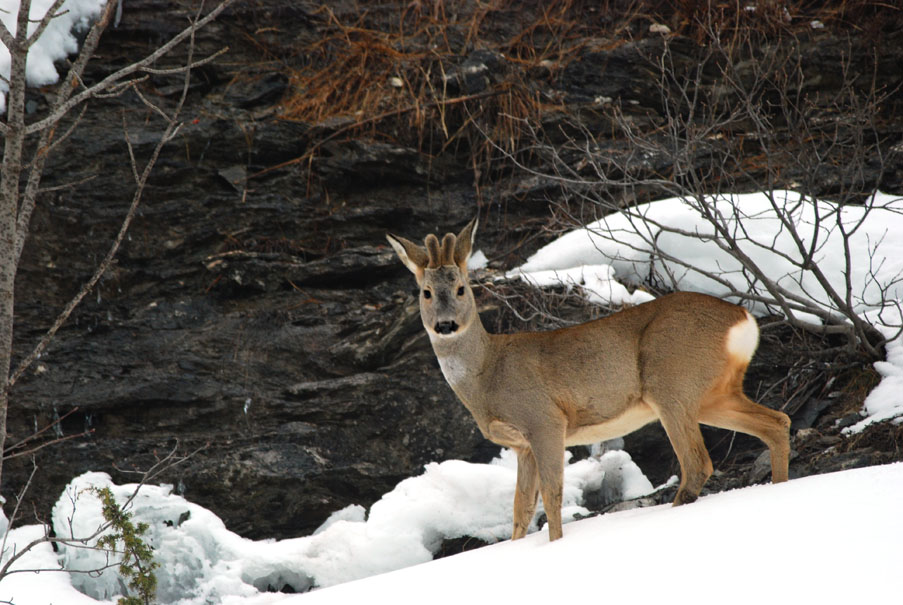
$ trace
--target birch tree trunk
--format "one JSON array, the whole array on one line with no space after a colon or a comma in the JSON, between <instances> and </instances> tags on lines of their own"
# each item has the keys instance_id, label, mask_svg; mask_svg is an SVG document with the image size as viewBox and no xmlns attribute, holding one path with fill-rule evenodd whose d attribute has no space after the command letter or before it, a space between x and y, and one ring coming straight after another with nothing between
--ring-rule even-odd
<instances>
[{"instance_id":1,"label":"birch tree trunk","mask_svg":"<svg viewBox=\"0 0 903 605\"><path fill-rule=\"evenodd\" d=\"M28 15L30 11L30 0L22 0L17 18L17 30L14 38L4 27L2 33L3 42L10 51L10 74L8 83L7 116L2 164L0 171L0 379L2 383L0 390L0 481L2 477L3 451L5 447L9 386L14 318L14 288L18 262L15 254L19 192L19 179L21 171L22 154L25 137L25 74L27 53L22 50L26 48Z\"/></svg>"}]
</instances>

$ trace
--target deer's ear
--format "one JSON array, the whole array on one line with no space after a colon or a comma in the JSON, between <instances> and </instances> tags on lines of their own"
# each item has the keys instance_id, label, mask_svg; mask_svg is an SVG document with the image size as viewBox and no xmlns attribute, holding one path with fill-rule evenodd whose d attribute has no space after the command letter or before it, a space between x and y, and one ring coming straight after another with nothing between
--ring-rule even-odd
<instances>
[{"instance_id":1,"label":"deer's ear","mask_svg":"<svg viewBox=\"0 0 903 605\"><path fill-rule=\"evenodd\" d=\"M473 243L475 239L476 231L478 224L478 217L476 217L467 224L457 236L454 254L454 262L458 265L462 272L467 273L467 263L472 251Z\"/></svg>"},{"instance_id":2,"label":"deer's ear","mask_svg":"<svg viewBox=\"0 0 903 605\"><path fill-rule=\"evenodd\" d=\"M429 258L426 249L404 238L387 233L387 239L404 265L412 272L419 283L423 279L424 270L428 263Z\"/></svg>"}]
</instances>

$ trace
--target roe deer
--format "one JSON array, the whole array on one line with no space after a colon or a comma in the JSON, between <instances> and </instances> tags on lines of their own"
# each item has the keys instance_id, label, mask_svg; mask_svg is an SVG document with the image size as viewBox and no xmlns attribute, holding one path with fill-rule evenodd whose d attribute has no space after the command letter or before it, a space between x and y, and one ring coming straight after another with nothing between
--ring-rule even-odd
<instances>
[{"instance_id":1,"label":"roe deer","mask_svg":"<svg viewBox=\"0 0 903 605\"><path fill-rule=\"evenodd\" d=\"M565 447L615 438L629 433L656 419L662 423L681 466L681 480L673 505L694 502L713 469L698 423L754 434L770 448L773 482L788 480L789 416L751 401L741 390L745 372L759 341L756 320L741 307L707 295L677 292L581 325L539 333L488 334L482 325L468 280L467 266L478 220L474 219L458 235L446 234L441 242L433 233L425 237L425 248L401 237L386 235L391 245L419 284L421 317L445 379L473 416L484 437L517 453L517 485L515 490L512 540L526 536L541 491L548 522L550 541L562 537L561 506Z\"/></svg>"}]
</instances>

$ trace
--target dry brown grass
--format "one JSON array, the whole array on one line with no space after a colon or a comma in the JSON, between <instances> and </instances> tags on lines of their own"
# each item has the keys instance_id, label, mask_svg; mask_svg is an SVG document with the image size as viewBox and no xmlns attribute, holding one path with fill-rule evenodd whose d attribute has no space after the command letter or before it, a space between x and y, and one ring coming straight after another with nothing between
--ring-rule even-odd
<instances>
[{"instance_id":1,"label":"dry brown grass","mask_svg":"<svg viewBox=\"0 0 903 605\"><path fill-rule=\"evenodd\" d=\"M834 2L759 0L736 1L696 0L489 0L483 3L470 0L415 1L411 2L367 2L354 6L324 2L316 12L322 36L302 50L303 64L292 69L290 90L281 107L281 118L311 125L308 153L288 163L312 162L325 142L359 135L412 147L431 155L451 151L465 156L477 174L488 174L498 153L517 153L528 121L535 128L544 112L565 109L549 85L563 67L589 45L595 50L610 48L647 33L650 23L661 23L703 45L710 35L747 40L753 32L762 40L811 28L811 21L863 30L888 21L885 16L901 13L893 5L876 0L838 0ZM478 48L494 52L503 59L485 75L490 81L474 91L455 85L450 75Z\"/></svg>"},{"instance_id":2,"label":"dry brown grass","mask_svg":"<svg viewBox=\"0 0 903 605\"><path fill-rule=\"evenodd\" d=\"M509 153L517 149L524 119L536 123L540 112L555 104L555 99L546 98L523 77L524 70L539 69L550 76L590 38L585 24L575 17L576 0L559 0L527 6L513 0L482 3L454 0L433 2L427 12L422 3L375 6L358 14L338 14L326 4L320 8L323 36L304 51L308 62L291 74L291 92L283 103L281 118L310 124L322 133L305 156L294 161L311 160L323 142L343 136L365 136L417 147L421 152L436 154L451 150L469 155L474 167L486 164L495 145ZM479 48L498 55L500 63L486 72L487 84L471 91L453 78L468 55Z\"/></svg>"}]
</instances>

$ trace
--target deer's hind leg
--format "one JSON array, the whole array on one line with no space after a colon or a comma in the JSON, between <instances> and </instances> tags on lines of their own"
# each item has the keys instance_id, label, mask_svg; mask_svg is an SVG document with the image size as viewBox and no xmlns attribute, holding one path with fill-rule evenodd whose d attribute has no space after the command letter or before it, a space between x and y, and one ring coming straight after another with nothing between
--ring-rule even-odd
<instances>
[{"instance_id":1,"label":"deer's hind leg","mask_svg":"<svg viewBox=\"0 0 903 605\"><path fill-rule=\"evenodd\" d=\"M678 490L673 502L674 506L690 503L697 499L705 483L714 471L713 466L702 436L697 419L687 406L672 401L670 405L664 406L658 402L647 401L656 411L681 466L681 478Z\"/></svg>"},{"instance_id":2,"label":"deer's hind leg","mask_svg":"<svg viewBox=\"0 0 903 605\"><path fill-rule=\"evenodd\" d=\"M713 396L704 401L700 413L700 422L721 428L738 431L754 436L762 440L770 450L772 473L772 481L776 483L786 481L789 475L789 457L790 449L789 436L790 418L785 414L752 401L741 392L733 392Z\"/></svg>"}]
</instances>

